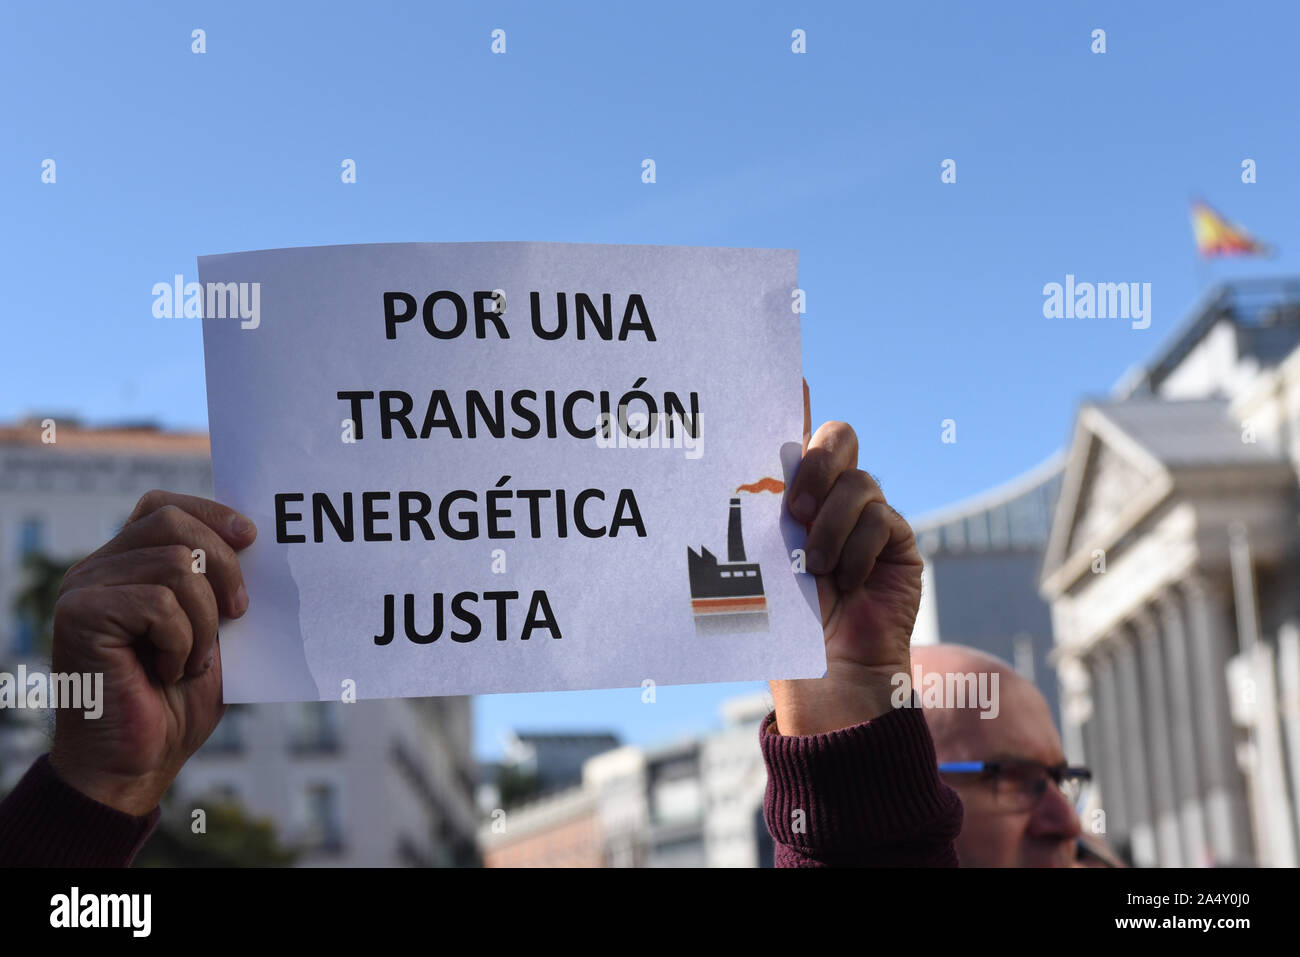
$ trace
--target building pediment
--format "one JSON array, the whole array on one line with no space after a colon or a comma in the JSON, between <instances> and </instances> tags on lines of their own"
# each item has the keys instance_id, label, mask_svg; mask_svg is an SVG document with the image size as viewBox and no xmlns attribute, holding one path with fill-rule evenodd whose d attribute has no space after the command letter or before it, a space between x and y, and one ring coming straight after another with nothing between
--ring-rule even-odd
<instances>
[{"instance_id":1,"label":"building pediment","mask_svg":"<svg viewBox=\"0 0 1300 957\"><path fill-rule=\"evenodd\" d=\"M1153 468L1118 451L1095 434L1088 450L1088 459L1069 529L1067 552L1075 552L1093 542L1108 538L1117 520L1131 503L1138 499L1168 473L1158 466Z\"/></svg>"},{"instance_id":2,"label":"building pediment","mask_svg":"<svg viewBox=\"0 0 1300 957\"><path fill-rule=\"evenodd\" d=\"M1275 446L1246 438L1242 423L1234 418L1225 399L1174 400L1152 397L1086 405L1081 409L1066 463L1061 493L1053 520L1040 583L1044 596L1051 600L1092 569L1098 550L1110 551L1173 493L1204 497L1206 487L1249 489L1257 496L1261 489L1294 485L1294 470L1286 456Z\"/></svg>"},{"instance_id":3,"label":"building pediment","mask_svg":"<svg viewBox=\"0 0 1300 957\"><path fill-rule=\"evenodd\" d=\"M1171 471L1163 462L1093 405L1082 408L1066 461L1063 484L1053 521L1043 568L1043 588L1049 599L1081 574L1089 572L1097 551L1109 549L1166 497L1174 486Z\"/></svg>"}]
</instances>

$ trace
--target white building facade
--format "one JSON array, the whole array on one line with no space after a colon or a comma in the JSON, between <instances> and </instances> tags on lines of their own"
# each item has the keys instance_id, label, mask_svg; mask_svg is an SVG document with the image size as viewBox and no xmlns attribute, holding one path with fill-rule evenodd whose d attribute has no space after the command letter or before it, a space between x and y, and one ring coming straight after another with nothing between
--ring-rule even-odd
<instances>
[{"instance_id":1,"label":"white building facade","mask_svg":"<svg viewBox=\"0 0 1300 957\"><path fill-rule=\"evenodd\" d=\"M1202 300L1172 342L1112 398L1084 403L1077 418L1041 577L1042 595L1051 605L1061 689L1063 736L1070 761L1091 764L1100 788L1083 821L1140 866L1264 865L1295 866L1298 856L1300 768L1300 492L1300 282L1246 281L1218 287Z\"/></svg>"}]
</instances>

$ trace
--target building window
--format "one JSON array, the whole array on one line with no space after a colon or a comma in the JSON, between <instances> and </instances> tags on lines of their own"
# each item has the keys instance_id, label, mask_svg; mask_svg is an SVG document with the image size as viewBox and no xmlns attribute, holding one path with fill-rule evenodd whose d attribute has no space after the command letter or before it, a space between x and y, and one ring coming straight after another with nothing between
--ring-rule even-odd
<instances>
[{"instance_id":1,"label":"building window","mask_svg":"<svg viewBox=\"0 0 1300 957\"><path fill-rule=\"evenodd\" d=\"M19 655L29 655L35 651L36 635L35 629L29 617L25 615L15 615L14 624L15 643L14 648L15 653Z\"/></svg>"},{"instance_id":2,"label":"building window","mask_svg":"<svg viewBox=\"0 0 1300 957\"><path fill-rule=\"evenodd\" d=\"M24 520L20 525L18 541L18 558L19 562L31 555L43 551L44 547L44 524L41 519L31 518Z\"/></svg>"},{"instance_id":3,"label":"building window","mask_svg":"<svg viewBox=\"0 0 1300 957\"><path fill-rule=\"evenodd\" d=\"M307 702L300 706L296 725L291 736L291 748L296 752L326 752L338 750L340 740L338 706L333 702Z\"/></svg>"},{"instance_id":4,"label":"building window","mask_svg":"<svg viewBox=\"0 0 1300 957\"><path fill-rule=\"evenodd\" d=\"M308 785L304 793L304 824L300 840L310 848L321 850L338 851L342 846L342 831L337 790L332 784L320 782Z\"/></svg>"},{"instance_id":5,"label":"building window","mask_svg":"<svg viewBox=\"0 0 1300 957\"><path fill-rule=\"evenodd\" d=\"M17 557L19 564L24 563L29 557L42 554L45 550L45 523L41 518L26 518L19 524L17 540ZM21 655L30 655L36 650L37 631L34 623L28 615L15 614L14 619L14 653ZM22 575L27 576L29 572L23 571Z\"/></svg>"}]
</instances>

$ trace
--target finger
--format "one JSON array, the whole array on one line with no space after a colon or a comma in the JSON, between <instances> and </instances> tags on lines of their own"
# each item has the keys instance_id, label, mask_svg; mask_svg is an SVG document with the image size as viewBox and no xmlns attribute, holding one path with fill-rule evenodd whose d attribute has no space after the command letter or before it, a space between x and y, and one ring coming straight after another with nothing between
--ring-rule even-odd
<instances>
[{"instance_id":1,"label":"finger","mask_svg":"<svg viewBox=\"0 0 1300 957\"><path fill-rule=\"evenodd\" d=\"M835 572L836 586L843 591L851 591L867 582L876 566L881 560L887 560L909 546L913 540L913 533L909 524L891 507L882 500L871 502L864 508L856 526L846 542Z\"/></svg>"},{"instance_id":2,"label":"finger","mask_svg":"<svg viewBox=\"0 0 1300 957\"><path fill-rule=\"evenodd\" d=\"M871 502L862 511L855 526L846 541L834 574L837 588L847 592L863 584L869 577L879 556L890 540L892 511L882 502Z\"/></svg>"},{"instance_id":3,"label":"finger","mask_svg":"<svg viewBox=\"0 0 1300 957\"><path fill-rule=\"evenodd\" d=\"M193 644L185 672L192 677L202 674L212 663L209 658L216 641L219 617L218 601L206 575L196 571L191 550L183 545L174 544L140 549L104 556L84 566L76 575L75 588L140 584L161 585L171 589L190 620Z\"/></svg>"},{"instance_id":4,"label":"finger","mask_svg":"<svg viewBox=\"0 0 1300 957\"><path fill-rule=\"evenodd\" d=\"M239 550L252 543L256 536L256 527L252 521L240 513L213 500L161 490L151 490L143 495L126 521L126 525L166 506L176 506L205 524L223 538L232 548Z\"/></svg>"},{"instance_id":5,"label":"finger","mask_svg":"<svg viewBox=\"0 0 1300 957\"><path fill-rule=\"evenodd\" d=\"M811 436L812 429L811 424L810 391L805 377L803 380L803 418L802 451L806 452Z\"/></svg>"},{"instance_id":6,"label":"finger","mask_svg":"<svg viewBox=\"0 0 1300 957\"><path fill-rule=\"evenodd\" d=\"M809 443L787 497L788 507L797 520L806 523L814 519L834 484L841 474L857 466L858 442L854 429L842 422L826 422L818 429Z\"/></svg>"},{"instance_id":7,"label":"finger","mask_svg":"<svg viewBox=\"0 0 1300 957\"><path fill-rule=\"evenodd\" d=\"M172 591L165 586L150 584L135 584L93 588L77 588L66 593L55 603L55 633L65 634L70 630L113 635L124 644L137 646L156 676L165 683L175 683L183 678L193 641L189 618Z\"/></svg>"},{"instance_id":8,"label":"finger","mask_svg":"<svg viewBox=\"0 0 1300 957\"><path fill-rule=\"evenodd\" d=\"M138 549L160 546L182 545L191 550L202 549L201 556L194 555L195 562L201 558L222 614L228 617L239 617L247 609L248 600L238 560L233 548L210 527L178 506L168 504L130 523L112 540L90 558L97 559ZM76 568L78 576L82 569Z\"/></svg>"},{"instance_id":9,"label":"finger","mask_svg":"<svg viewBox=\"0 0 1300 957\"><path fill-rule=\"evenodd\" d=\"M854 469L841 474L828 494L810 529L805 546L807 570L816 575L830 574L836 569L845 544L858 522L863 509L871 501L881 499L879 489L867 473L861 470Z\"/></svg>"}]
</instances>

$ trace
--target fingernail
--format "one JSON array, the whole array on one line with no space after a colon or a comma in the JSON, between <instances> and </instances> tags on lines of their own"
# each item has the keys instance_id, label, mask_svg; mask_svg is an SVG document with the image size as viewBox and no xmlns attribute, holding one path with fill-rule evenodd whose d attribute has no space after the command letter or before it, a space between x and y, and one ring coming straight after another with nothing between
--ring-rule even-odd
<instances>
[{"instance_id":1,"label":"fingernail","mask_svg":"<svg viewBox=\"0 0 1300 957\"><path fill-rule=\"evenodd\" d=\"M202 668L205 673L210 670L214 663L215 657L215 651L210 651L208 655L204 660Z\"/></svg>"},{"instance_id":2,"label":"fingernail","mask_svg":"<svg viewBox=\"0 0 1300 957\"><path fill-rule=\"evenodd\" d=\"M243 537L249 534L254 528L253 524L247 519L241 516L236 516L232 521L230 526L232 531L235 535Z\"/></svg>"},{"instance_id":3,"label":"fingernail","mask_svg":"<svg viewBox=\"0 0 1300 957\"><path fill-rule=\"evenodd\" d=\"M814 517L816 510L816 502L814 497L809 493L803 493L796 498L791 507L792 512L797 519L805 522L809 521Z\"/></svg>"},{"instance_id":4,"label":"fingernail","mask_svg":"<svg viewBox=\"0 0 1300 957\"><path fill-rule=\"evenodd\" d=\"M822 551L815 549L807 550L806 556L806 560L808 571L814 574L822 574L825 570L824 564L825 560Z\"/></svg>"},{"instance_id":5,"label":"fingernail","mask_svg":"<svg viewBox=\"0 0 1300 957\"><path fill-rule=\"evenodd\" d=\"M247 609L249 603L249 599L245 585L241 583L234 598L237 615L242 615Z\"/></svg>"}]
</instances>

